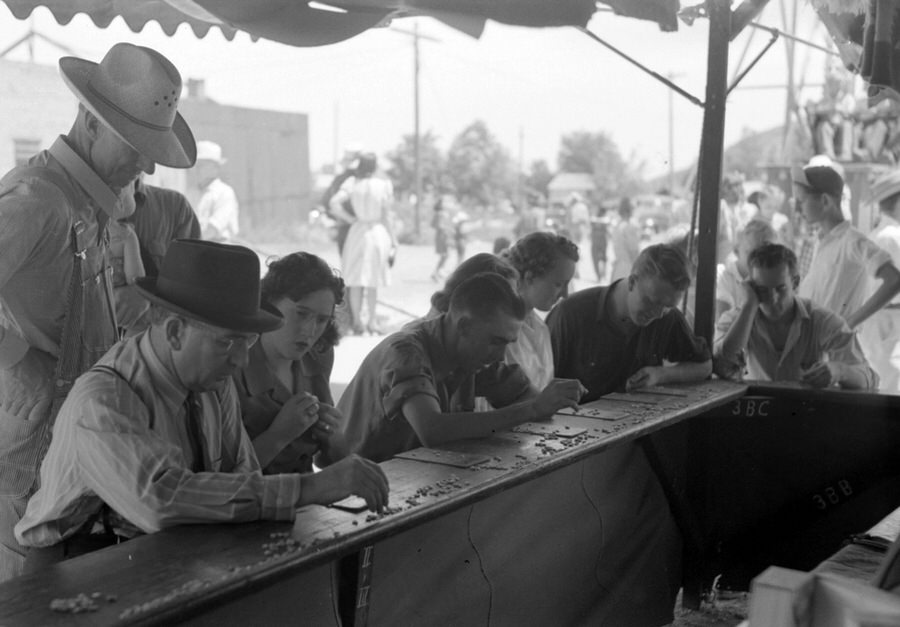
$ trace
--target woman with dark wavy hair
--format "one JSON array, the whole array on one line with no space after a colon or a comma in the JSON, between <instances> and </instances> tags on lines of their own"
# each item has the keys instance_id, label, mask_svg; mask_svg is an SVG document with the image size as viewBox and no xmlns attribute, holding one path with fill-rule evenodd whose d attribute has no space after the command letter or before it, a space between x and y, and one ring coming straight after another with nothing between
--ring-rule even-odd
<instances>
[{"instance_id":1,"label":"woman with dark wavy hair","mask_svg":"<svg viewBox=\"0 0 900 627\"><path fill-rule=\"evenodd\" d=\"M426 317L432 318L448 311L450 300L454 291L462 282L476 274L487 272L492 272L500 275L515 286L518 276L517 270L502 258L487 252L476 254L464 260L448 277L443 288L433 294L430 300L432 306Z\"/></svg>"},{"instance_id":2,"label":"woman with dark wavy hair","mask_svg":"<svg viewBox=\"0 0 900 627\"><path fill-rule=\"evenodd\" d=\"M320 455L319 465L325 465L344 456L345 450L342 433L343 420L335 405L328 385L334 360L334 347L340 338L334 318L335 307L343 302L344 282L324 260L310 253L298 252L269 263L268 271L261 283L262 298L280 311L286 322L281 328L261 335L260 339L249 351L248 363L234 378L240 399L244 424L264 471L268 474L312 471L313 456Z\"/></svg>"}]
</instances>

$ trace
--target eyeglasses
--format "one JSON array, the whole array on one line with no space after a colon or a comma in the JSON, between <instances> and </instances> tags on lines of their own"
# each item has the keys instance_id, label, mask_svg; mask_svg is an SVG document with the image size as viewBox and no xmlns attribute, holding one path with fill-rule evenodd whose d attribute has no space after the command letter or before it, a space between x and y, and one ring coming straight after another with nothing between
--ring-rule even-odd
<instances>
[{"instance_id":1,"label":"eyeglasses","mask_svg":"<svg viewBox=\"0 0 900 627\"><path fill-rule=\"evenodd\" d=\"M213 337L216 347L225 353L229 353L238 345L243 343L248 350L257 342L260 336L258 333L254 333L224 336L219 334L221 330L196 320L189 320L190 325L203 331Z\"/></svg>"}]
</instances>

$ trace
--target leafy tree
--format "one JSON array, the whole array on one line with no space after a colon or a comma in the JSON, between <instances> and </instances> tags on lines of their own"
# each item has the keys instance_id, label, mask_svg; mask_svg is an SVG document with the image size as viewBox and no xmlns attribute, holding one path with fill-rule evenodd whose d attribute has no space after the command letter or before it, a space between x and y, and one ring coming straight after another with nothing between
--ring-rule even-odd
<instances>
[{"instance_id":1,"label":"leafy tree","mask_svg":"<svg viewBox=\"0 0 900 627\"><path fill-rule=\"evenodd\" d=\"M447 172L457 198L465 205L472 207L494 205L503 199L511 197L515 187L516 173L509 153L490 132L483 121L477 120L466 127L453 141L447 153Z\"/></svg>"},{"instance_id":2,"label":"leafy tree","mask_svg":"<svg viewBox=\"0 0 900 627\"><path fill-rule=\"evenodd\" d=\"M397 193L401 195L413 194L415 190L415 138L413 134L404 135L398 146L387 154L388 167L387 172L393 183ZM445 168L445 159L437 144L437 137L430 131L420 135L420 167L423 191L434 190L437 194L447 190L448 183L444 174Z\"/></svg>"},{"instance_id":3,"label":"leafy tree","mask_svg":"<svg viewBox=\"0 0 900 627\"><path fill-rule=\"evenodd\" d=\"M559 170L563 172L584 173L592 174L600 197L610 197L619 195L632 187L633 176L617 145L607 133L602 131L594 133L583 131L576 131L562 137L558 160Z\"/></svg>"},{"instance_id":4,"label":"leafy tree","mask_svg":"<svg viewBox=\"0 0 900 627\"><path fill-rule=\"evenodd\" d=\"M530 192L539 194L546 198L549 194L548 186L554 175L546 161L541 159L533 161L530 167L530 171L525 179L525 183L526 189Z\"/></svg>"}]
</instances>

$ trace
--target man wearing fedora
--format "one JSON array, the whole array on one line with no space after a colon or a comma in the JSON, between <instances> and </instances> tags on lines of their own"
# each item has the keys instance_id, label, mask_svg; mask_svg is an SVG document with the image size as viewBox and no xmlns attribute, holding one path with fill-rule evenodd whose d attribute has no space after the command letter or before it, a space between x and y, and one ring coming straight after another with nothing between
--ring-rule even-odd
<instances>
[{"instance_id":1,"label":"man wearing fedora","mask_svg":"<svg viewBox=\"0 0 900 627\"><path fill-rule=\"evenodd\" d=\"M197 161L196 165L198 196L194 205L200 222L203 239L215 241L231 241L239 234L239 210L237 198L233 188L220 179L221 168L227 160L222 157L222 149L220 145L211 141L202 140L197 142Z\"/></svg>"},{"instance_id":2,"label":"man wearing fedora","mask_svg":"<svg viewBox=\"0 0 900 627\"><path fill-rule=\"evenodd\" d=\"M18 574L26 551L17 544L12 531L37 483L39 463L49 444L53 418L75 378L92 365L116 341L116 326L107 255L107 223L124 191L141 172L153 172L156 164L185 168L194 164L196 148L192 134L177 110L182 81L173 63L152 49L121 43L113 46L99 64L70 56L60 59L61 76L80 101L72 129L27 163L10 171L0 182L0 581Z\"/></svg>"},{"instance_id":3,"label":"man wearing fedora","mask_svg":"<svg viewBox=\"0 0 900 627\"><path fill-rule=\"evenodd\" d=\"M860 341L872 366L881 378L881 390L885 392L897 392L900 387L900 370L893 364L892 357L895 348L900 340L900 298L895 296L884 308L878 311L861 326ZM871 190L872 201L878 205L880 214L877 227L869 234L869 238L890 255L894 265L900 268L900 169L894 169L876 179Z\"/></svg>"},{"instance_id":4,"label":"man wearing fedora","mask_svg":"<svg viewBox=\"0 0 900 627\"><path fill-rule=\"evenodd\" d=\"M150 329L116 344L99 362L76 381L57 418L50 447L41 467L41 484L16 528L16 536L24 546L51 548L29 554L27 570L144 533L152 533L177 524L293 519L295 508L308 503L328 504L356 493L376 512L388 504L388 483L383 471L374 463L352 455L315 474L264 475L241 420L241 410L232 375L247 364L249 347L263 334L284 324L277 309L260 303L260 268L257 254L242 246L196 240L179 240L171 244L157 276L138 279L136 286L154 307Z\"/></svg>"}]
</instances>

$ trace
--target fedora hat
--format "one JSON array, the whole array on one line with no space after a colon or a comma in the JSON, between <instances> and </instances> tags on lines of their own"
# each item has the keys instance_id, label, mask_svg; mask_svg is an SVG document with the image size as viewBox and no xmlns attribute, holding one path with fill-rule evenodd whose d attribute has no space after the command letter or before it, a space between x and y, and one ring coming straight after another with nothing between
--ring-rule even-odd
<instances>
[{"instance_id":1,"label":"fedora hat","mask_svg":"<svg viewBox=\"0 0 900 627\"><path fill-rule=\"evenodd\" d=\"M117 43L109 50L99 64L77 57L61 57L59 64L63 79L84 106L122 139L142 155L160 165L178 168L192 167L196 159L196 145L189 127L177 110L182 88L181 77L174 65L161 54L152 49L127 43Z\"/></svg>"},{"instance_id":2,"label":"fedora hat","mask_svg":"<svg viewBox=\"0 0 900 627\"><path fill-rule=\"evenodd\" d=\"M260 266L258 257L251 249L242 246L192 239L179 239L172 242L161 264L158 277L139 277L135 284L139 292L151 302L175 313L233 331L249 333L261 333L275 330L284 323L279 311L265 303L261 307L260 290Z\"/></svg>"},{"instance_id":3,"label":"fedora hat","mask_svg":"<svg viewBox=\"0 0 900 627\"><path fill-rule=\"evenodd\" d=\"M206 160L214 162L223 166L226 160L222 155L222 149L220 145L214 142L206 140L201 140L197 142L197 152L196 157L197 161Z\"/></svg>"}]
</instances>

